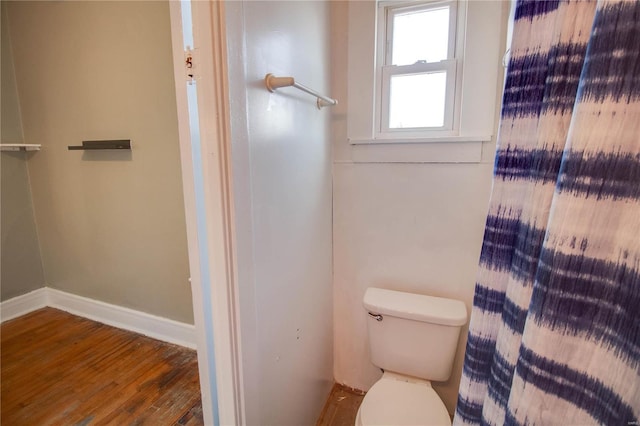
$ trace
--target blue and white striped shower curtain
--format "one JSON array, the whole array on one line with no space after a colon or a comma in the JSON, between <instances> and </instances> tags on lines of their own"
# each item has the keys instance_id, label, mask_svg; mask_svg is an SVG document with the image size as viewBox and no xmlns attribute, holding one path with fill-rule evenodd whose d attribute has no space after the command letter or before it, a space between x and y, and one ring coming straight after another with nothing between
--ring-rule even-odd
<instances>
[{"instance_id":1,"label":"blue and white striped shower curtain","mask_svg":"<svg viewBox=\"0 0 640 426\"><path fill-rule=\"evenodd\" d=\"M548 1L519 1L516 7L514 31L502 110L492 192L478 274L462 378L454 424L574 424L639 425L640 413L640 0L598 1Z\"/></svg>"}]
</instances>

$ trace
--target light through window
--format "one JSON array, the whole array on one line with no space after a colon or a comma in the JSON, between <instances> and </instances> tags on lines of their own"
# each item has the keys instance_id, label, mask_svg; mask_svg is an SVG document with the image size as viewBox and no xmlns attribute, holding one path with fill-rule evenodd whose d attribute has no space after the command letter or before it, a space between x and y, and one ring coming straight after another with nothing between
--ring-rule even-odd
<instances>
[{"instance_id":1,"label":"light through window","mask_svg":"<svg viewBox=\"0 0 640 426\"><path fill-rule=\"evenodd\" d=\"M409 65L420 61L435 62L448 59L449 25L449 7L395 14L393 18L392 55L391 65Z\"/></svg>"},{"instance_id":2,"label":"light through window","mask_svg":"<svg viewBox=\"0 0 640 426\"><path fill-rule=\"evenodd\" d=\"M390 97L389 128L417 128L440 127L444 125L446 85L446 72L434 72L430 73L405 75L396 75L391 78Z\"/></svg>"}]
</instances>

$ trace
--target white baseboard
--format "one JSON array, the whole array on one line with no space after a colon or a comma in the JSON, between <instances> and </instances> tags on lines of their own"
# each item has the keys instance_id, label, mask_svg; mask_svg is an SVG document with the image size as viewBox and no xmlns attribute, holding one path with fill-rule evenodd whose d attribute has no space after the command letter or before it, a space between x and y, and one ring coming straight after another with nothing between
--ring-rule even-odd
<instances>
[{"instance_id":1,"label":"white baseboard","mask_svg":"<svg viewBox=\"0 0 640 426\"><path fill-rule=\"evenodd\" d=\"M194 349L196 348L196 339L195 326L115 305L45 287L25 295L0 303L1 322L17 317L46 306L58 309L105 324L145 335L163 341Z\"/></svg>"},{"instance_id":2,"label":"white baseboard","mask_svg":"<svg viewBox=\"0 0 640 426\"><path fill-rule=\"evenodd\" d=\"M47 288L41 288L25 294L18 296L0 303L0 322L4 322L24 315L47 306Z\"/></svg>"}]
</instances>

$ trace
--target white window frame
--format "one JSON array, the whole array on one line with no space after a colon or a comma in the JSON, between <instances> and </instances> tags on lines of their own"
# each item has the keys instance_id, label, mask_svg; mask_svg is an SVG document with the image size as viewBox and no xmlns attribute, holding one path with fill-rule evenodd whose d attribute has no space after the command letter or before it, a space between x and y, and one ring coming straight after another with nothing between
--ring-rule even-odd
<instances>
[{"instance_id":1,"label":"white window frame","mask_svg":"<svg viewBox=\"0 0 640 426\"><path fill-rule=\"evenodd\" d=\"M458 15L457 28L464 24L465 36L456 38L456 48L464 48L464 69L458 65L457 78L461 79L459 108L453 113L460 123L453 123L459 134L443 131L431 132L427 135L397 132L382 135L377 126L376 98L380 90L377 84L376 66L378 25L378 2L374 0L348 1L347 28L343 52L337 51L346 61L346 101L341 103L345 109L346 132L347 146L337 145L341 160L362 163L380 163L493 162L492 150L499 117L503 80L502 58L506 49L507 26L510 6L509 2L458 0Z\"/></svg>"},{"instance_id":2,"label":"white window frame","mask_svg":"<svg viewBox=\"0 0 640 426\"><path fill-rule=\"evenodd\" d=\"M375 139L405 138L426 138L459 135L461 93L464 50L466 3L453 0L417 0L412 1L378 1L377 20L376 79L376 88ZM436 71L446 71L446 82L443 126L437 127L403 128L390 128L390 83L393 76L400 75L422 74ZM436 9L449 6L449 34L447 59L439 62L419 63L408 65L392 65L392 48L393 22L396 15L412 11Z\"/></svg>"}]
</instances>

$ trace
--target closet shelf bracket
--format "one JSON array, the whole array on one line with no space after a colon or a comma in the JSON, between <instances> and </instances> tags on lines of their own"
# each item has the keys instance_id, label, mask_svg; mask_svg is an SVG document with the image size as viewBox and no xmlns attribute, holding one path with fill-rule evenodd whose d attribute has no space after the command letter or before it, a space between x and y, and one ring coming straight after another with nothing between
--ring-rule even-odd
<instances>
[{"instance_id":1,"label":"closet shelf bracket","mask_svg":"<svg viewBox=\"0 0 640 426\"><path fill-rule=\"evenodd\" d=\"M124 150L130 150L131 148L130 140L98 140L96 141L82 141L82 146L68 146L68 150Z\"/></svg>"}]
</instances>

